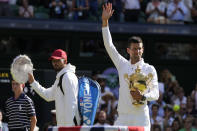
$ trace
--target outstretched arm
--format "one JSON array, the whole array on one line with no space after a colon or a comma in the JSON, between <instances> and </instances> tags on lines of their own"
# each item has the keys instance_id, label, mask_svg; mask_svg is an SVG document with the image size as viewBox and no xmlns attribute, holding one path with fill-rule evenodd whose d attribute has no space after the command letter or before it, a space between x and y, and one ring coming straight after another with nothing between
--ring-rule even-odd
<instances>
[{"instance_id":1,"label":"outstretched arm","mask_svg":"<svg viewBox=\"0 0 197 131\"><path fill-rule=\"evenodd\" d=\"M52 101L55 99L54 95L55 97L54 92L55 94L55 89L54 84L52 87L48 88L47 89L41 86L34 78L33 74L29 74L31 73L27 74L29 75L29 79L28 80L30 84L30 85L41 97L47 101Z\"/></svg>"},{"instance_id":2,"label":"outstretched arm","mask_svg":"<svg viewBox=\"0 0 197 131\"><path fill-rule=\"evenodd\" d=\"M104 43L104 45L110 57L118 70L119 66L120 68L119 64L120 66L120 62L124 61L128 61L125 58L120 55L113 44L110 32L108 26L108 22L109 18L113 15L114 10L112 10L112 4L110 3L108 3L104 5L103 4L102 20L102 32Z\"/></svg>"}]
</instances>

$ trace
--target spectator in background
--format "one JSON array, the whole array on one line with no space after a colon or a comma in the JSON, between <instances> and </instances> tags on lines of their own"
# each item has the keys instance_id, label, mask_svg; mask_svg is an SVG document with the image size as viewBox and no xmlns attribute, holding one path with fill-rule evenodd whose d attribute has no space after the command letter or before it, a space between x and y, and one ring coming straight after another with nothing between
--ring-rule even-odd
<instances>
[{"instance_id":1,"label":"spectator in background","mask_svg":"<svg viewBox=\"0 0 197 131\"><path fill-rule=\"evenodd\" d=\"M72 10L72 0L66 0L67 11L66 9L67 13L66 11L67 18L68 20L72 20L73 18L73 14L74 14Z\"/></svg>"},{"instance_id":2,"label":"spectator in background","mask_svg":"<svg viewBox=\"0 0 197 131\"><path fill-rule=\"evenodd\" d=\"M162 131L161 127L159 127L161 126L157 124L153 124L151 128L151 131Z\"/></svg>"},{"instance_id":3,"label":"spectator in background","mask_svg":"<svg viewBox=\"0 0 197 131\"><path fill-rule=\"evenodd\" d=\"M197 116L194 116L194 123L193 127L197 130Z\"/></svg>"},{"instance_id":4,"label":"spectator in background","mask_svg":"<svg viewBox=\"0 0 197 131\"><path fill-rule=\"evenodd\" d=\"M181 129L181 125L182 125L180 121L178 121L180 120L175 118L175 120L173 122L171 128L172 126L172 131L179 131Z\"/></svg>"},{"instance_id":5,"label":"spectator in background","mask_svg":"<svg viewBox=\"0 0 197 131\"><path fill-rule=\"evenodd\" d=\"M163 100L167 103L165 104L171 104L171 99L174 94L175 91L177 91L176 88L180 86L179 85L178 81L176 81L176 77L167 69L165 69L161 71L160 76L160 81L164 83L165 87L165 92L163 96Z\"/></svg>"},{"instance_id":6,"label":"spectator in background","mask_svg":"<svg viewBox=\"0 0 197 131\"><path fill-rule=\"evenodd\" d=\"M163 69L160 74L160 81L164 83L166 89L164 90L168 90L169 86L170 88L171 83L175 81L176 79L176 77L171 73L169 69Z\"/></svg>"},{"instance_id":7,"label":"spectator in background","mask_svg":"<svg viewBox=\"0 0 197 131\"><path fill-rule=\"evenodd\" d=\"M194 24L195 23L197 22L197 1L195 0L193 0L192 5L193 5L191 11L191 16L193 20Z\"/></svg>"},{"instance_id":8,"label":"spectator in background","mask_svg":"<svg viewBox=\"0 0 197 131\"><path fill-rule=\"evenodd\" d=\"M192 7L192 5L193 1L192 3L193 0L183 0L183 2L185 5L187 10L185 15L184 20L185 22L190 23L192 22L191 13L193 5Z\"/></svg>"},{"instance_id":9,"label":"spectator in background","mask_svg":"<svg viewBox=\"0 0 197 131\"><path fill-rule=\"evenodd\" d=\"M186 117L186 119L184 121L184 127L178 131L197 131L196 129L192 127L193 119L193 117L189 116L190 117Z\"/></svg>"},{"instance_id":10,"label":"spectator in background","mask_svg":"<svg viewBox=\"0 0 197 131\"><path fill-rule=\"evenodd\" d=\"M177 80L173 82L172 82L169 84L168 93L170 97L170 104L174 105L174 101L177 99L179 99L180 92L179 89L181 88Z\"/></svg>"},{"instance_id":11,"label":"spectator in background","mask_svg":"<svg viewBox=\"0 0 197 131\"><path fill-rule=\"evenodd\" d=\"M159 125L162 130L163 127L163 118L160 116L158 114L159 105L157 104L153 104L152 107L152 116L150 117L151 125Z\"/></svg>"},{"instance_id":12,"label":"spectator in background","mask_svg":"<svg viewBox=\"0 0 197 131\"><path fill-rule=\"evenodd\" d=\"M63 19L65 15L64 16L64 11L66 8L66 6L62 0L52 0L52 1L49 5L50 13L50 17L53 18Z\"/></svg>"},{"instance_id":13,"label":"spectator in background","mask_svg":"<svg viewBox=\"0 0 197 131\"><path fill-rule=\"evenodd\" d=\"M116 107L112 110L110 115L109 116L109 120L111 125L114 125L114 123L117 119L118 115L117 108L117 104Z\"/></svg>"},{"instance_id":14,"label":"spectator in background","mask_svg":"<svg viewBox=\"0 0 197 131\"><path fill-rule=\"evenodd\" d=\"M181 116L182 120L186 118L187 114L186 113L186 104L181 104L180 107L179 115ZM182 124L182 121L181 122Z\"/></svg>"},{"instance_id":15,"label":"spectator in background","mask_svg":"<svg viewBox=\"0 0 197 131\"><path fill-rule=\"evenodd\" d=\"M9 0L9 4L12 5L16 5L17 1L18 0Z\"/></svg>"},{"instance_id":16,"label":"spectator in background","mask_svg":"<svg viewBox=\"0 0 197 131\"><path fill-rule=\"evenodd\" d=\"M96 125L93 126L110 126L107 122L107 115L105 111L101 110L102 111L98 112L98 122L94 124Z\"/></svg>"},{"instance_id":17,"label":"spectator in background","mask_svg":"<svg viewBox=\"0 0 197 131\"><path fill-rule=\"evenodd\" d=\"M159 99L157 101L153 101L149 102L149 108L152 109L152 105L156 104L157 105L159 106L158 111L158 116L163 117L164 117L164 108L166 105L166 104L163 100L163 94L160 92L159 91L160 96L159 94ZM152 110L150 110L150 115L152 115Z\"/></svg>"},{"instance_id":18,"label":"spectator in background","mask_svg":"<svg viewBox=\"0 0 197 131\"><path fill-rule=\"evenodd\" d=\"M114 96L111 92L107 92L102 95L104 96L101 96L101 98L104 103L105 104L100 105L102 106L103 105L107 105L106 112L109 117L113 111L114 111L117 106L117 101Z\"/></svg>"},{"instance_id":19,"label":"spectator in background","mask_svg":"<svg viewBox=\"0 0 197 131\"><path fill-rule=\"evenodd\" d=\"M170 3L167 7L168 7L167 10L167 16L169 19L170 20L173 22L179 23L183 23L184 22L184 18L187 12L187 9L183 2L184 1L178 0L172 0L174 1Z\"/></svg>"},{"instance_id":20,"label":"spectator in background","mask_svg":"<svg viewBox=\"0 0 197 131\"><path fill-rule=\"evenodd\" d=\"M112 2L113 8L115 11L112 17L113 20L119 22L123 22L124 21L123 18L124 17L122 12L123 10L123 5L122 0L110 0L111 4Z\"/></svg>"},{"instance_id":21,"label":"spectator in background","mask_svg":"<svg viewBox=\"0 0 197 131\"><path fill-rule=\"evenodd\" d=\"M180 112L180 106L178 105L174 105L173 108L173 116L174 120L173 123L176 119L177 120L179 125L182 125L180 124L184 121L181 120L183 120L181 115Z\"/></svg>"},{"instance_id":22,"label":"spectator in background","mask_svg":"<svg viewBox=\"0 0 197 131\"><path fill-rule=\"evenodd\" d=\"M187 98L184 94L184 89L182 87L178 87L180 88L177 88L177 95L175 99L172 99L173 103L173 105L175 105L186 104L187 102Z\"/></svg>"},{"instance_id":23,"label":"spectator in background","mask_svg":"<svg viewBox=\"0 0 197 131\"><path fill-rule=\"evenodd\" d=\"M172 126L166 126L164 130L165 131L172 131L174 130L170 127Z\"/></svg>"},{"instance_id":24,"label":"spectator in background","mask_svg":"<svg viewBox=\"0 0 197 131\"><path fill-rule=\"evenodd\" d=\"M99 19L98 16L99 15L98 12L98 1L96 0L89 0L89 9L90 17L95 21L97 21Z\"/></svg>"},{"instance_id":25,"label":"spectator in background","mask_svg":"<svg viewBox=\"0 0 197 131\"><path fill-rule=\"evenodd\" d=\"M164 118L163 125L165 130L166 125L167 126L171 126L173 121L174 121L173 115L173 111L171 107L168 105L164 108L164 112L165 110L164 114L165 113Z\"/></svg>"},{"instance_id":26,"label":"spectator in background","mask_svg":"<svg viewBox=\"0 0 197 131\"><path fill-rule=\"evenodd\" d=\"M30 18L34 17L34 10L33 6L29 5L29 1L27 0L22 0L22 6L19 7L19 16L22 17L26 18Z\"/></svg>"},{"instance_id":27,"label":"spectator in background","mask_svg":"<svg viewBox=\"0 0 197 131\"><path fill-rule=\"evenodd\" d=\"M166 23L165 13L166 5L164 2L160 2L160 0L152 0L152 1L148 3L146 10L146 14L148 17L147 22L150 22L159 24L162 23L160 24L164 23L162 24Z\"/></svg>"},{"instance_id":28,"label":"spectator in background","mask_svg":"<svg viewBox=\"0 0 197 131\"><path fill-rule=\"evenodd\" d=\"M89 15L88 10L89 12L89 1L87 0L73 0L72 3L72 9L74 12L74 20L83 20L88 19Z\"/></svg>"},{"instance_id":29,"label":"spectator in background","mask_svg":"<svg viewBox=\"0 0 197 131\"><path fill-rule=\"evenodd\" d=\"M165 93L165 86L163 82L158 82L159 90L162 95Z\"/></svg>"},{"instance_id":30,"label":"spectator in background","mask_svg":"<svg viewBox=\"0 0 197 131\"><path fill-rule=\"evenodd\" d=\"M107 105L107 108L106 106L105 110L107 114L107 116L110 116L114 111L117 105L117 101L113 93L111 92L109 87L107 86L106 85L106 81L103 75L98 75L98 80L97 80L101 87L101 99L99 105L101 106L98 108L102 108L102 106Z\"/></svg>"},{"instance_id":31,"label":"spectator in background","mask_svg":"<svg viewBox=\"0 0 197 131\"><path fill-rule=\"evenodd\" d=\"M141 10L140 5L140 0L122 0L123 4L123 10L125 17L125 21L128 22L137 22L140 14L140 8Z\"/></svg>"},{"instance_id":32,"label":"spectator in background","mask_svg":"<svg viewBox=\"0 0 197 131\"><path fill-rule=\"evenodd\" d=\"M111 92L109 87L107 86L106 85L106 81L105 76L100 74L101 75L97 75L98 77L98 79L97 80L101 87L101 99L99 103L99 109L107 111L106 112L108 117L110 117L109 121L111 125L112 124L113 124L115 119L116 119L114 115L116 115L116 112L117 102L116 98L112 92ZM105 107L105 109L102 108Z\"/></svg>"},{"instance_id":33,"label":"spectator in background","mask_svg":"<svg viewBox=\"0 0 197 131\"><path fill-rule=\"evenodd\" d=\"M1 120L3 120L3 112L0 108L0 131L8 131L8 127L7 123L5 123Z\"/></svg>"},{"instance_id":34,"label":"spectator in background","mask_svg":"<svg viewBox=\"0 0 197 131\"><path fill-rule=\"evenodd\" d=\"M98 79L97 77L97 82L98 82L101 88L101 98L106 92L110 92L110 88L107 86L106 87L106 83L105 76L103 75L99 75L101 74L97 75ZM112 93L112 95L113 95L113 94Z\"/></svg>"},{"instance_id":35,"label":"spectator in background","mask_svg":"<svg viewBox=\"0 0 197 131\"><path fill-rule=\"evenodd\" d=\"M189 115L193 115L193 116L197 115L197 111L194 106L194 102L192 98L189 96L187 98L187 102L186 109L187 117Z\"/></svg>"},{"instance_id":36,"label":"spectator in background","mask_svg":"<svg viewBox=\"0 0 197 131\"><path fill-rule=\"evenodd\" d=\"M195 105L195 109L197 110L197 84L196 82L195 89L192 91L191 96L191 97L194 101Z\"/></svg>"},{"instance_id":37,"label":"spectator in background","mask_svg":"<svg viewBox=\"0 0 197 131\"><path fill-rule=\"evenodd\" d=\"M10 11L9 0L0 0L0 16L10 16L11 15Z\"/></svg>"}]
</instances>

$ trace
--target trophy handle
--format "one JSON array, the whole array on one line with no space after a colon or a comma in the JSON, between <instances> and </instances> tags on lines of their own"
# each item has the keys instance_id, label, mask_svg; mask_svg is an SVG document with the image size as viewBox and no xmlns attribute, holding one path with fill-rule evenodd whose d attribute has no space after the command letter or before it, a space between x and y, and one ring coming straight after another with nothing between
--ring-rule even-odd
<instances>
[{"instance_id":1,"label":"trophy handle","mask_svg":"<svg viewBox=\"0 0 197 131\"><path fill-rule=\"evenodd\" d=\"M146 83L148 86L153 78L153 76L150 72L147 77L147 81Z\"/></svg>"},{"instance_id":2,"label":"trophy handle","mask_svg":"<svg viewBox=\"0 0 197 131\"><path fill-rule=\"evenodd\" d=\"M130 82L129 79L128 74L124 74L124 78L128 85L130 86Z\"/></svg>"}]
</instances>

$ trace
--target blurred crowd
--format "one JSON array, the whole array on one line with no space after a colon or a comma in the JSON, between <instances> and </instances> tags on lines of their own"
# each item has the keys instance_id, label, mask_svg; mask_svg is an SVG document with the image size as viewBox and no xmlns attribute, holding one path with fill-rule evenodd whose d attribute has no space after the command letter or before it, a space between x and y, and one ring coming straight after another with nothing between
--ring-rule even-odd
<instances>
[{"instance_id":1,"label":"blurred crowd","mask_svg":"<svg viewBox=\"0 0 197 131\"><path fill-rule=\"evenodd\" d=\"M161 24L189 24L197 22L197 0L0 0L0 16L11 16L29 18L33 18L46 19L50 18L70 20L79 20L96 21L100 21L101 11L102 13L102 7L103 3L110 2L113 4L113 8L115 11L111 21L120 22L138 22L145 23L145 22Z\"/></svg>"}]
</instances>

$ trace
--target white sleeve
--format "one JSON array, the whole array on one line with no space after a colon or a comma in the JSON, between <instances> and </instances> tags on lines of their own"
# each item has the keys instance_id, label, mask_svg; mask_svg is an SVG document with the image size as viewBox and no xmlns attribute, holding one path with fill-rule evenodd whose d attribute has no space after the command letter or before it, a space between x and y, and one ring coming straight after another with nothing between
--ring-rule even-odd
<instances>
[{"instance_id":1,"label":"white sleeve","mask_svg":"<svg viewBox=\"0 0 197 131\"><path fill-rule=\"evenodd\" d=\"M29 6L28 10L30 11L28 12L31 12L32 15L34 13L34 9L33 6Z\"/></svg>"},{"instance_id":2,"label":"white sleeve","mask_svg":"<svg viewBox=\"0 0 197 131\"><path fill-rule=\"evenodd\" d=\"M194 1L190 0L188 1L188 5L189 9L192 9L193 7L193 2Z\"/></svg>"},{"instance_id":3,"label":"white sleeve","mask_svg":"<svg viewBox=\"0 0 197 131\"><path fill-rule=\"evenodd\" d=\"M150 11L152 9L151 6L151 2L149 2L146 8L146 13Z\"/></svg>"},{"instance_id":4,"label":"white sleeve","mask_svg":"<svg viewBox=\"0 0 197 131\"><path fill-rule=\"evenodd\" d=\"M104 45L110 57L118 70L121 64L120 63L128 60L125 59L125 58L120 55L113 44L111 36L109 29L109 27L104 27L102 28L102 32L104 43Z\"/></svg>"},{"instance_id":5,"label":"white sleeve","mask_svg":"<svg viewBox=\"0 0 197 131\"><path fill-rule=\"evenodd\" d=\"M4 124L4 131L9 131L8 126L8 124L6 123L1 123Z\"/></svg>"},{"instance_id":6,"label":"white sleeve","mask_svg":"<svg viewBox=\"0 0 197 131\"><path fill-rule=\"evenodd\" d=\"M160 2L162 3L159 5L161 5L159 9L160 11L164 13L166 8L166 4L164 2Z\"/></svg>"},{"instance_id":7,"label":"white sleeve","mask_svg":"<svg viewBox=\"0 0 197 131\"><path fill-rule=\"evenodd\" d=\"M20 16L21 15L25 12L23 11L25 11L23 7L19 7L19 12L18 10Z\"/></svg>"},{"instance_id":8,"label":"white sleeve","mask_svg":"<svg viewBox=\"0 0 197 131\"><path fill-rule=\"evenodd\" d=\"M148 93L145 94L146 99L149 101L157 100L159 98L159 94L158 81L157 75L156 71L154 67L151 68L152 71L151 71L153 74L153 78L148 86L150 87L148 87L149 89Z\"/></svg>"},{"instance_id":9,"label":"white sleeve","mask_svg":"<svg viewBox=\"0 0 197 131\"><path fill-rule=\"evenodd\" d=\"M182 3L178 6L182 9L184 15L187 14L187 8L183 2L180 2Z\"/></svg>"},{"instance_id":10,"label":"white sleeve","mask_svg":"<svg viewBox=\"0 0 197 131\"><path fill-rule=\"evenodd\" d=\"M64 95L65 106L66 112L65 112L67 117L65 118L65 122L68 123L74 122L73 121L73 119L75 115L77 107L77 103L78 87L78 80L75 74L73 73L66 73L63 78L62 82L62 86L65 94Z\"/></svg>"},{"instance_id":11,"label":"white sleeve","mask_svg":"<svg viewBox=\"0 0 197 131\"><path fill-rule=\"evenodd\" d=\"M52 87L48 88L47 89L43 87L36 81L35 81L31 84L29 85L44 99L49 102L50 101L54 101L55 99L55 87L57 86L52 85Z\"/></svg>"},{"instance_id":12,"label":"white sleeve","mask_svg":"<svg viewBox=\"0 0 197 131\"><path fill-rule=\"evenodd\" d=\"M171 3L167 5L167 13L166 11L167 17L170 17L175 8L174 9Z\"/></svg>"}]
</instances>

